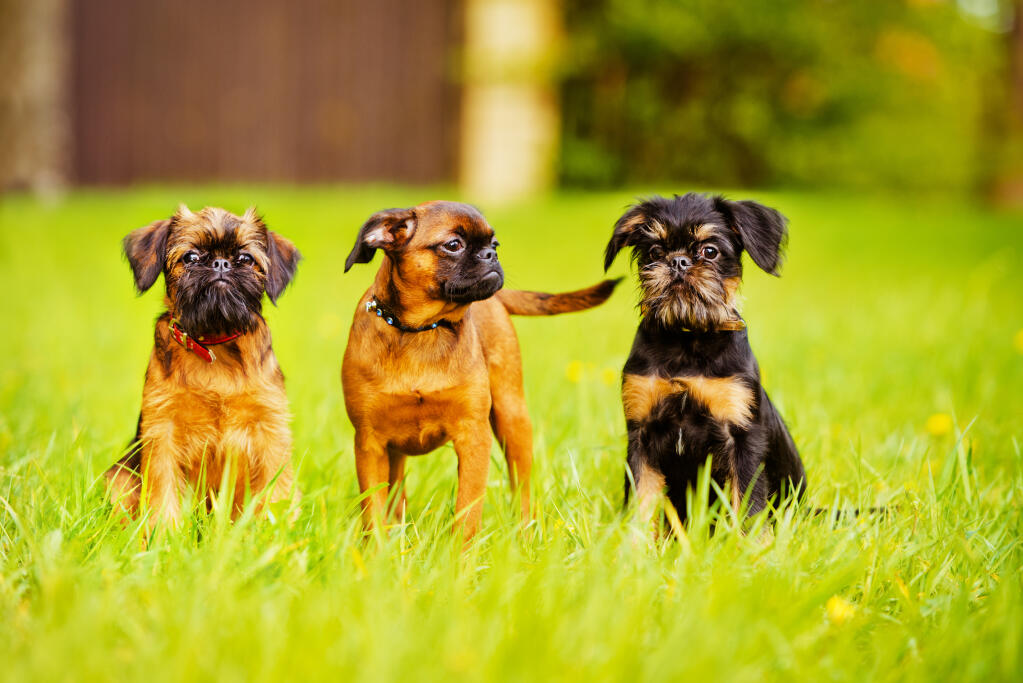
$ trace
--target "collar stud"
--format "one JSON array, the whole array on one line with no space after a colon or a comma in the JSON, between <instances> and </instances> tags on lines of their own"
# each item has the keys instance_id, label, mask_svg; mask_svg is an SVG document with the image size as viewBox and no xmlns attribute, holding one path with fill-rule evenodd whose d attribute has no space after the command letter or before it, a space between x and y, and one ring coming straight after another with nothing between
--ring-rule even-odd
<instances>
[{"instance_id":1,"label":"collar stud","mask_svg":"<svg viewBox=\"0 0 1023 683\"><path fill-rule=\"evenodd\" d=\"M375 313L376 316L382 318L387 325L406 333L416 333L433 330L443 326L449 329L454 329L453 324L449 321L444 319L419 327L410 326L403 324L399 318L386 308L379 303L374 294L365 305L366 312L371 314Z\"/></svg>"}]
</instances>

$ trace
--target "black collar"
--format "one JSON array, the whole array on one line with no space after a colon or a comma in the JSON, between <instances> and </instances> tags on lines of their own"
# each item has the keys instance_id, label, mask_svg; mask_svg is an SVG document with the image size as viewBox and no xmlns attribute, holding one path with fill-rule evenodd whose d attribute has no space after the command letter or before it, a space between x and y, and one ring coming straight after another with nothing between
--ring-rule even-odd
<instances>
[{"instance_id":1,"label":"black collar","mask_svg":"<svg viewBox=\"0 0 1023 683\"><path fill-rule=\"evenodd\" d=\"M388 325L396 328L402 332L409 333L418 333L433 330L439 327L444 327L454 330L453 325L450 321L443 319L427 325L419 327L414 327L403 324L397 316L392 311L380 304L375 295L365 304L365 309L367 313L374 314L383 320Z\"/></svg>"}]
</instances>

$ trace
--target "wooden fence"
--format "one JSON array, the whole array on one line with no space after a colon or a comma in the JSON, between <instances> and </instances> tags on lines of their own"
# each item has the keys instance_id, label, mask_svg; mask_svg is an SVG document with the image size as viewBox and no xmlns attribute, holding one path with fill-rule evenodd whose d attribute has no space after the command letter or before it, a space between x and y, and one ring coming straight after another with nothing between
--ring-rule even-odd
<instances>
[{"instance_id":1,"label":"wooden fence","mask_svg":"<svg viewBox=\"0 0 1023 683\"><path fill-rule=\"evenodd\" d=\"M453 64L460 38L457 0L73 0L69 18L73 181L89 184L115 184L150 180L345 181L391 180L422 183L448 180L454 177L459 129L460 93Z\"/></svg>"}]
</instances>

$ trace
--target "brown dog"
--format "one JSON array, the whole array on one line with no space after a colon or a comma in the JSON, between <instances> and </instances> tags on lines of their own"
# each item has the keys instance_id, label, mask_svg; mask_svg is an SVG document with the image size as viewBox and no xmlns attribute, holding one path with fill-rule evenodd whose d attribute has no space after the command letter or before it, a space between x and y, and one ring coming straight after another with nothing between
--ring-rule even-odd
<instances>
[{"instance_id":1,"label":"brown dog","mask_svg":"<svg viewBox=\"0 0 1023 683\"><path fill-rule=\"evenodd\" d=\"M137 430L130 452L105 473L112 500L133 515L139 509L144 475L151 528L160 523L174 527L181 519L181 494L188 488L204 487L198 493L208 500L228 473L234 478L234 515L240 511L246 492L258 493L271 484L275 486L264 501L272 502L288 496L292 484L290 420L282 373L272 350L269 330L260 313L264 291L274 303L293 277L300 255L291 242L270 231L251 208L241 218L218 208L206 208L195 214L183 205L174 216L131 232L123 242L139 293L148 290L163 272L166 284L165 311L157 320L154 346L147 369Z\"/></svg>"},{"instance_id":2,"label":"brown dog","mask_svg":"<svg viewBox=\"0 0 1023 683\"><path fill-rule=\"evenodd\" d=\"M547 315L582 310L604 303L618 282L609 280L587 289L561 294L501 290L504 275L497 258L493 229L475 208L454 202L431 202L412 208L380 211L364 224L344 268L371 261L376 249L384 250L384 261L356 310L343 362L342 379L347 412L355 428L356 469L363 494L364 523L371 525L384 517L389 491L396 494L395 514L404 507L404 495L399 493L407 455L423 455L452 440L458 459L456 518L467 540L478 530L488 472L492 429L505 453L512 489L519 494L523 518L529 518L532 428L524 397L519 346L509 315Z\"/></svg>"}]
</instances>

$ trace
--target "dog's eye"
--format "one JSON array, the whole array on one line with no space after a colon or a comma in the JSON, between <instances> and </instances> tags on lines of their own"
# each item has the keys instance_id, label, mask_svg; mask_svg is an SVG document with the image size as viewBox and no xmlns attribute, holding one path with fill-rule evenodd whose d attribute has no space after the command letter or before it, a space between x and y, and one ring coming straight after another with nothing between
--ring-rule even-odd
<instances>
[{"instance_id":1,"label":"dog's eye","mask_svg":"<svg viewBox=\"0 0 1023 683\"><path fill-rule=\"evenodd\" d=\"M459 239L452 239L442 245L443 249L451 253L455 253L460 252L463 248L463 242Z\"/></svg>"},{"instance_id":2,"label":"dog's eye","mask_svg":"<svg viewBox=\"0 0 1023 683\"><path fill-rule=\"evenodd\" d=\"M496 249L499 245L500 243L495 239L494 238L491 242L491 248Z\"/></svg>"},{"instance_id":3,"label":"dog's eye","mask_svg":"<svg viewBox=\"0 0 1023 683\"><path fill-rule=\"evenodd\" d=\"M663 248L657 245L655 245L649 249L649 257L654 260L659 260L663 258L665 254L665 252Z\"/></svg>"},{"instance_id":4,"label":"dog's eye","mask_svg":"<svg viewBox=\"0 0 1023 683\"><path fill-rule=\"evenodd\" d=\"M712 246L705 246L702 250L702 256L707 259L711 260L715 259L718 255L718 249Z\"/></svg>"},{"instance_id":5,"label":"dog's eye","mask_svg":"<svg viewBox=\"0 0 1023 683\"><path fill-rule=\"evenodd\" d=\"M186 264L191 264L197 262L200 258L199 254L194 251L186 252L182 258L182 262Z\"/></svg>"},{"instance_id":6,"label":"dog's eye","mask_svg":"<svg viewBox=\"0 0 1023 683\"><path fill-rule=\"evenodd\" d=\"M253 261L253 257L246 253L242 253L237 256L236 260L238 264L243 265L250 265Z\"/></svg>"}]
</instances>

